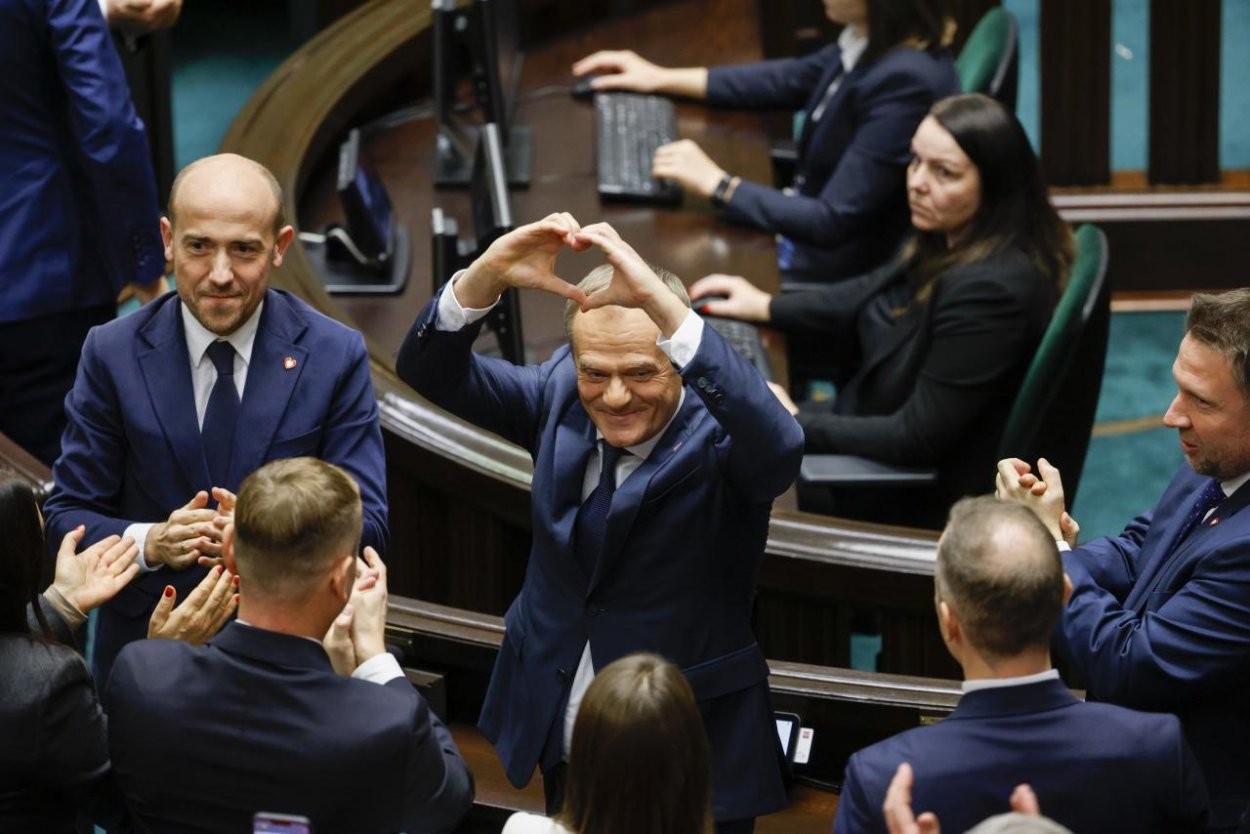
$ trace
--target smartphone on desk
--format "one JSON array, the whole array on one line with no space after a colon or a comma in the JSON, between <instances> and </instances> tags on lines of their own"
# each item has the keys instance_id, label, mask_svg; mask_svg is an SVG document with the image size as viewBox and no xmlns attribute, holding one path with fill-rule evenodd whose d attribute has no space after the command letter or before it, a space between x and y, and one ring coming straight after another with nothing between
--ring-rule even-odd
<instances>
[{"instance_id":1,"label":"smartphone on desk","mask_svg":"<svg viewBox=\"0 0 1250 834\"><path fill-rule=\"evenodd\" d=\"M312 834L311 822L307 817L266 812L257 812L253 818L253 834Z\"/></svg>"}]
</instances>

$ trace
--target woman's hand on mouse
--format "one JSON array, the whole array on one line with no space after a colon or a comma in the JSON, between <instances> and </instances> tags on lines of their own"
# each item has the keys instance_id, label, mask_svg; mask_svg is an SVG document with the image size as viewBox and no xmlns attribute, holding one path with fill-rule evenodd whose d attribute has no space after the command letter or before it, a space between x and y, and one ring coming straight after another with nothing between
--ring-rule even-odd
<instances>
[{"instance_id":1,"label":"woman's hand on mouse","mask_svg":"<svg viewBox=\"0 0 1250 834\"><path fill-rule=\"evenodd\" d=\"M770 320L771 295L755 287L743 277L720 274L711 274L694 283L688 290L695 307L706 314L755 322L766 322ZM711 296L720 297L703 305L698 303L700 299Z\"/></svg>"}]
</instances>

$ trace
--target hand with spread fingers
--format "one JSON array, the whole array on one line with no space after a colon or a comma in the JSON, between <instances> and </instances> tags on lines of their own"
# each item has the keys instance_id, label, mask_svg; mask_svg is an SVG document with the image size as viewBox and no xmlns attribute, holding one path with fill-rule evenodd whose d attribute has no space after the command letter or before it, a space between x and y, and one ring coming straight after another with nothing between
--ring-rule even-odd
<instances>
[{"instance_id":1,"label":"hand with spread fingers","mask_svg":"<svg viewBox=\"0 0 1250 834\"><path fill-rule=\"evenodd\" d=\"M613 269L611 281L607 286L590 294L582 305L583 312L611 305L642 309L659 328L665 338L671 337L689 313L689 309L663 282L629 244L624 241L613 227L606 223L597 223L581 229L575 236L582 248L593 245L603 252Z\"/></svg>"},{"instance_id":2,"label":"hand with spread fingers","mask_svg":"<svg viewBox=\"0 0 1250 834\"><path fill-rule=\"evenodd\" d=\"M174 510L166 521L153 525L145 541L144 558L149 566L164 564L176 570L181 570L198 563L201 556L215 558L220 556L222 533L213 523L219 511L207 508L209 497L208 492L200 491L184 506Z\"/></svg>"},{"instance_id":3,"label":"hand with spread fingers","mask_svg":"<svg viewBox=\"0 0 1250 834\"><path fill-rule=\"evenodd\" d=\"M149 621L148 638L181 639L192 645L200 645L215 635L225 624L237 608L239 579L221 565L211 569L181 605L176 605L176 589L167 585Z\"/></svg>"},{"instance_id":4,"label":"hand with spread fingers","mask_svg":"<svg viewBox=\"0 0 1250 834\"><path fill-rule=\"evenodd\" d=\"M588 247L575 237L581 227L569 213L555 213L542 220L519 228L499 238L459 276L451 288L460 304L467 308L484 308L493 304L507 288L537 289L570 299L579 304L584 303L584 295L578 288L559 277L555 270L557 256L565 245L579 251Z\"/></svg>"},{"instance_id":5,"label":"hand with spread fingers","mask_svg":"<svg viewBox=\"0 0 1250 834\"><path fill-rule=\"evenodd\" d=\"M57 554L53 586L65 599L85 614L109 601L140 572L140 566L134 562L139 551L132 538L111 535L78 553L74 551L85 533L85 527L81 525L64 536Z\"/></svg>"},{"instance_id":6,"label":"hand with spread fingers","mask_svg":"<svg viewBox=\"0 0 1250 834\"><path fill-rule=\"evenodd\" d=\"M686 190L705 198L711 197L727 173L709 157L696 142L688 139L683 139L657 147L652 164L652 177L672 180Z\"/></svg>"}]
</instances>

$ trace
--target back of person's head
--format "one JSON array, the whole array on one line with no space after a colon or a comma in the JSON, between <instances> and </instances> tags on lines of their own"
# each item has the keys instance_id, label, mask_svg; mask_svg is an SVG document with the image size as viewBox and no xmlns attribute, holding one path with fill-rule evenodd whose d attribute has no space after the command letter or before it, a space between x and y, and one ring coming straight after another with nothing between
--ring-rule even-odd
<instances>
[{"instance_id":1,"label":"back of person's head","mask_svg":"<svg viewBox=\"0 0 1250 834\"><path fill-rule=\"evenodd\" d=\"M1018 813L1007 813L990 817L966 832L966 834L1074 834L1069 829L1044 816Z\"/></svg>"},{"instance_id":2,"label":"back of person's head","mask_svg":"<svg viewBox=\"0 0 1250 834\"><path fill-rule=\"evenodd\" d=\"M969 644L987 658L1011 658L1031 649L1048 650L1051 634L1060 616L1065 592L1063 568L1054 539L1033 512L1022 504L999 501L992 496L962 499L951 508L948 523L938 544L935 578L938 600L953 608Z\"/></svg>"},{"instance_id":3,"label":"back of person's head","mask_svg":"<svg viewBox=\"0 0 1250 834\"><path fill-rule=\"evenodd\" d=\"M1018 119L997 101L980 93L952 96L936 102L928 113L955 141L976 167L980 178L980 201L968 232L949 256L955 263L979 260L1012 244L1023 250L1056 286L1063 287L1075 252L1071 231L1050 202L1041 166ZM944 234L920 234L925 249L933 254L946 253L947 245Z\"/></svg>"},{"instance_id":4,"label":"back of person's head","mask_svg":"<svg viewBox=\"0 0 1250 834\"><path fill-rule=\"evenodd\" d=\"M315 458L305 457L272 461L246 477L239 491L234 516L234 556L244 593L282 602L300 602L343 555L358 553L362 527L362 509L359 489L354 480L341 468Z\"/></svg>"},{"instance_id":5,"label":"back of person's head","mask_svg":"<svg viewBox=\"0 0 1250 834\"><path fill-rule=\"evenodd\" d=\"M634 654L612 663L596 674L581 703L573 730L564 810L557 819L577 834L699 834L709 827L710 769L708 746L699 710L689 685L675 666L652 654Z\"/></svg>"},{"instance_id":6,"label":"back of person's head","mask_svg":"<svg viewBox=\"0 0 1250 834\"><path fill-rule=\"evenodd\" d=\"M26 613L27 606L36 601L39 593L44 544L40 514L33 489L24 481L12 476L0 476L0 541L4 542L0 560L0 633L30 634ZM34 609L38 620L46 633L47 628L40 608L37 603Z\"/></svg>"},{"instance_id":7,"label":"back of person's head","mask_svg":"<svg viewBox=\"0 0 1250 834\"><path fill-rule=\"evenodd\" d=\"M1250 289L1241 288L1218 294L1195 293L1192 297L1190 309L1187 315L1185 328L1188 335L1224 356L1228 361L1235 379L1243 394L1250 398Z\"/></svg>"},{"instance_id":8,"label":"back of person's head","mask_svg":"<svg viewBox=\"0 0 1250 834\"><path fill-rule=\"evenodd\" d=\"M953 24L948 16L946 0L867 0L868 24L868 44L860 60L862 64L870 63L891 50L903 46L935 51L947 45L953 32Z\"/></svg>"}]
</instances>

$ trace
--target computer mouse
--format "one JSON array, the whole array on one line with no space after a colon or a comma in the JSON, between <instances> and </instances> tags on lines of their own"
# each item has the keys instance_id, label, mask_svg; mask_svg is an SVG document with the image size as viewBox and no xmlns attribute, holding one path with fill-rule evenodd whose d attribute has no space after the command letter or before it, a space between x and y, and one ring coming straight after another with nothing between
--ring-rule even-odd
<instances>
[{"instance_id":1,"label":"computer mouse","mask_svg":"<svg viewBox=\"0 0 1250 834\"><path fill-rule=\"evenodd\" d=\"M579 77L572 86L570 90L571 96L576 99L589 99L596 91L592 85L593 80L600 76L593 74Z\"/></svg>"}]
</instances>

